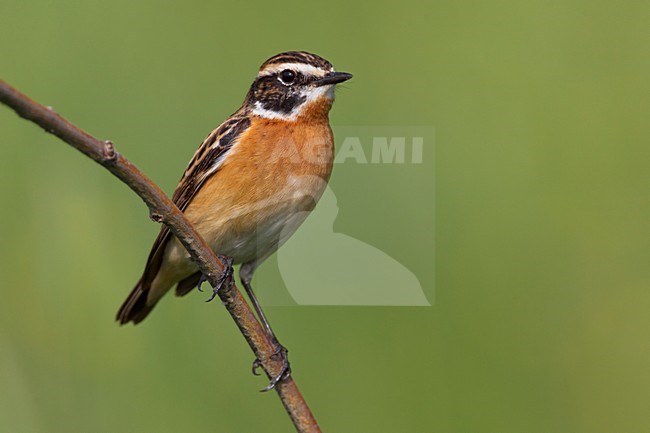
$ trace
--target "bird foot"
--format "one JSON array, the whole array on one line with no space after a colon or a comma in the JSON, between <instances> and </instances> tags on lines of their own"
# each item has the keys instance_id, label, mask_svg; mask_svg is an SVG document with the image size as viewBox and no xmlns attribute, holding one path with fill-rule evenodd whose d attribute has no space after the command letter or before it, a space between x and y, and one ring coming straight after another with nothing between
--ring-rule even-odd
<instances>
[{"instance_id":1,"label":"bird foot","mask_svg":"<svg viewBox=\"0 0 650 433\"><path fill-rule=\"evenodd\" d=\"M228 279L233 276L233 260L231 257L220 255L217 256L221 260L225 267L221 275L219 276L218 283L214 288L213 286L213 292L209 299L206 300L206 302L212 301L217 295L219 291L223 286ZM202 292L201 284L208 279L202 274L199 280L198 286L198 290Z\"/></svg>"},{"instance_id":2,"label":"bird foot","mask_svg":"<svg viewBox=\"0 0 650 433\"><path fill-rule=\"evenodd\" d=\"M290 364L288 360L288 350L276 340L275 342L276 350L271 354L271 358L279 358L282 363L282 368L276 376L272 378L270 382L261 392L266 392L273 389L281 380L288 378L291 374ZM259 376L261 374L256 371L262 366L262 364L258 357L253 361L252 369L252 373Z\"/></svg>"}]
</instances>

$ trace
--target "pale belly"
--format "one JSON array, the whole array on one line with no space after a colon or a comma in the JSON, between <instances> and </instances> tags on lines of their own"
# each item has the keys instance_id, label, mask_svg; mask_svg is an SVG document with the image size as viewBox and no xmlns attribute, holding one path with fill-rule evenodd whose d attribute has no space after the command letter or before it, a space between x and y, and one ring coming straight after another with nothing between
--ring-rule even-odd
<instances>
[{"instance_id":1,"label":"pale belly","mask_svg":"<svg viewBox=\"0 0 650 433\"><path fill-rule=\"evenodd\" d=\"M297 178L290 178L282 189L264 199L244 205L234 206L218 201L199 220L190 219L214 252L233 258L235 264L262 261L275 252L298 228L302 224L324 192L327 184L322 178L315 176L301 176ZM195 272L198 268L190 259L188 253L176 238L172 238L166 248L164 263L153 285L169 286Z\"/></svg>"},{"instance_id":2,"label":"pale belly","mask_svg":"<svg viewBox=\"0 0 650 433\"><path fill-rule=\"evenodd\" d=\"M236 263L245 263L264 259L270 255L292 235L306 218L320 198L327 184L322 178L314 176L302 176L288 179L284 188L260 200L245 206L239 206L218 212L222 216L215 220L211 219L197 224L198 230L203 234L213 250L233 258Z\"/></svg>"}]
</instances>

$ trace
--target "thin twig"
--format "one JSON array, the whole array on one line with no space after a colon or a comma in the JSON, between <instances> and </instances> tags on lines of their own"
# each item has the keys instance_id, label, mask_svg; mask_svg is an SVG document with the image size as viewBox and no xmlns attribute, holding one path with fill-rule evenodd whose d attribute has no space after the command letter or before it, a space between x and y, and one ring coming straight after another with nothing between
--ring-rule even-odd
<instances>
[{"instance_id":1,"label":"thin twig","mask_svg":"<svg viewBox=\"0 0 650 433\"><path fill-rule=\"evenodd\" d=\"M115 150L113 143L109 141L100 141L72 124L49 108L42 106L0 79L0 102L10 107L20 116L38 125L46 131L53 134L103 166L131 188L148 206L151 218L166 225L185 247L194 261L210 283L216 287L224 270L224 265L175 205L158 186ZM269 378L274 377L281 372L283 362L273 357L274 346L235 285L232 276L218 294L223 303L248 343ZM275 388L285 408L298 432L305 433L320 432L320 428L292 378L290 377L279 382Z\"/></svg>"}]
</instances>

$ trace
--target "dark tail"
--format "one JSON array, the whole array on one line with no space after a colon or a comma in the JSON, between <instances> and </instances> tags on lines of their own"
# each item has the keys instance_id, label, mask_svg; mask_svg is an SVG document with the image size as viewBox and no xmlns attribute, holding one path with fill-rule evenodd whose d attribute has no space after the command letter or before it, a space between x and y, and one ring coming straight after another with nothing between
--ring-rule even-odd
<instances>
[{"instance_id":1,"label":"dark tail","mask_svg":"<svg viewBox=\"0 0 650 433\"><path fill-rule=\"evenodd\" d=\"M154 307L156 302L151 305L147 305L147 299L151 285L157 274L161 266L164 252L166 244L170 236L169 230L163 225L154 243L150 253L142 276L136 285L118 311L116 319L120 324L125 324L131 321L136 324L144 320Z\"/></svg>"},{"instance_id":2,"label":"dark tail","mask_svg":"<svg viewBox=\"0 0 650 433\"><path fill-rule=\"evenodd\" d=\"M132 321L135 325L145 319L155 306L157 301L150 305L147 305L147 300L149 289L144 287L142 277L138 282L118 311L116 319L120 324L125 324ZM178 282L176 289L176 296L184 296L197 286L201 275L201 272L197 272Z\"/></svg>"},{"instance_id":3,"label":"dark tail","mask_svg":"<svg viewBox=\"0 0 650 433\"><path fill-rule=\"evenodd\" d=\"M120 308L115 319L121 324L125 324L132 321L135 325L143 320L144 320L154 307L155 303L151 305L147 305L148 288L143 288L142 279L140 279L125 301Z\"/></svg>"},{"instance_id":4,"label":"dark tail","mask_svg":"<svg viewBox=\"0 0 650 433\"><path fill-rule=\"evenodd\" d=\"M151 285L155 279L160 269L162 264L165 247L170 237L170 231L164 226L155 241L149 256L142 276L136 285L120 308L115 319L121 324L125 324L129 322L136 324L144 320L154 307L158 300L161 296L156 297L157 299L149 305L147 301ZM201 273L197 272L178 282L176 292L177 296L183 296L188 293L198 284Z\"/></svg>"}]
</instances>

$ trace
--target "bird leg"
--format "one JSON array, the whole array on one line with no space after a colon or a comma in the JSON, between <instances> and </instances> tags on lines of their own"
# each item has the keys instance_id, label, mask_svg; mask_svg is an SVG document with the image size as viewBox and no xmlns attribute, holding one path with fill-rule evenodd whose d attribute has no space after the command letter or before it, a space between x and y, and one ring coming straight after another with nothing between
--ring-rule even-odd
<instances>
[{"instance_id":1,"label":"bird leg","mask_svg":"<svg viewBox=\"0 0 650 433\"><path fill-rule=\"evenodd\" d=\"M290 376L291 370L288 358L288 350L280 344L271 327L252 289L250 282L251 278L244 277L240 269L241 281L265 330L271 341L275 349L271 356L273 358L280 358L282 364L282 368L276 376L272 378L269 384L260 391L265 392L274 388L278 382ZM258 357L253 361L252 370L253 374L259 375L257 370L262 364Z\"/></svg>"}]
</instances>

